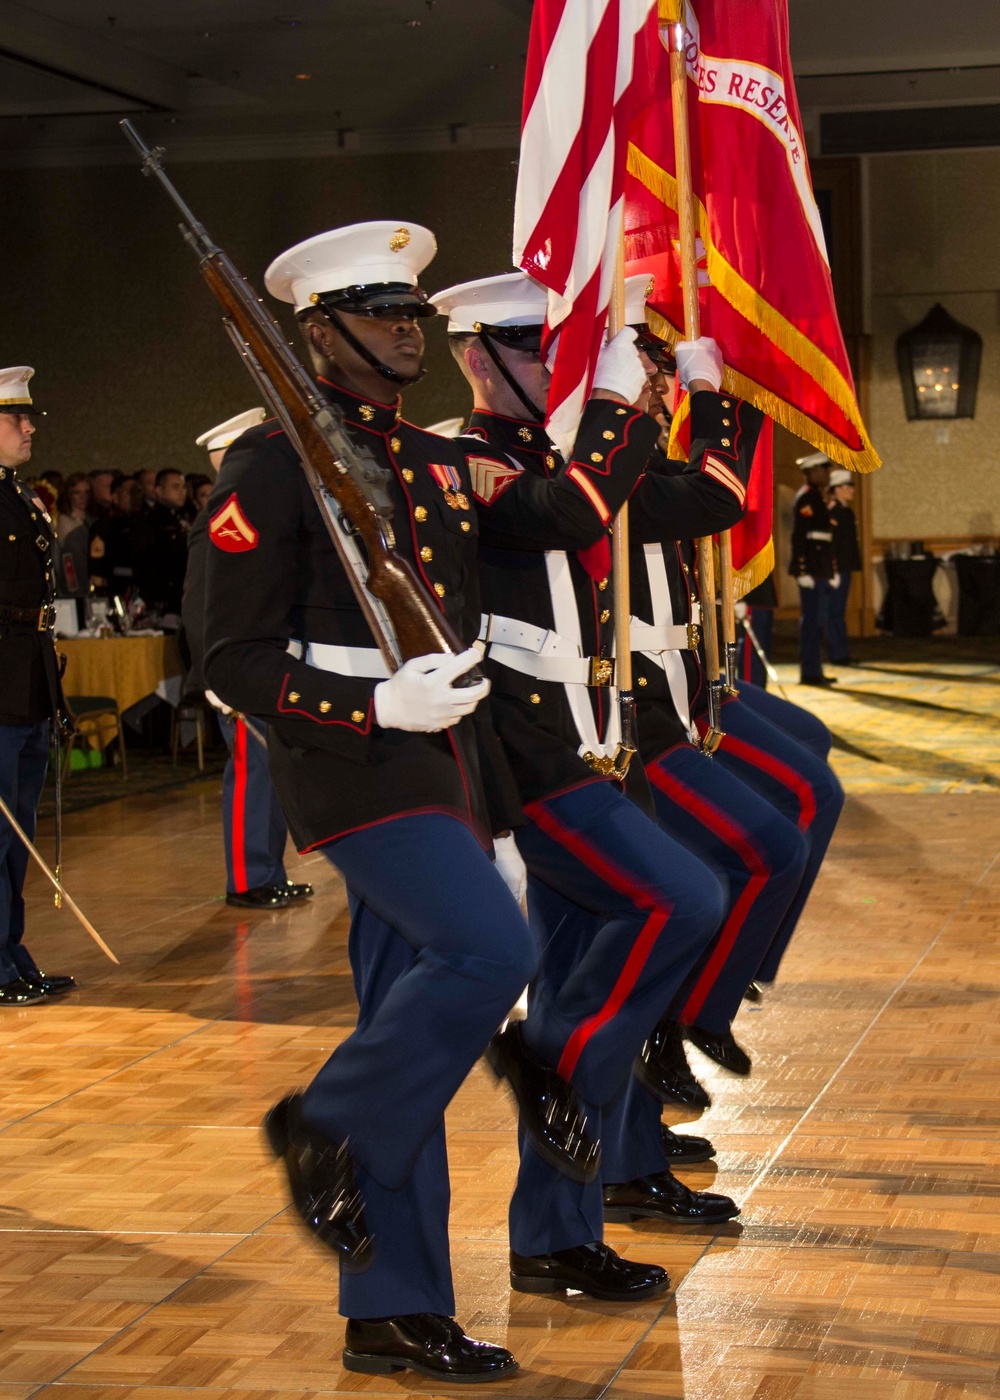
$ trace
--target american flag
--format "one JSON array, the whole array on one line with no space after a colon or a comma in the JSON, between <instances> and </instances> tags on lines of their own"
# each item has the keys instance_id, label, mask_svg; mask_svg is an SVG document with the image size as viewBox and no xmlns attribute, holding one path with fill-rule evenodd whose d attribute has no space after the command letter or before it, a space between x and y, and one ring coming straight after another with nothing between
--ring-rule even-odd
<instances>
[{"instance_id":1,"label":"american flag","mask_svg":"<svg viewBox=\"0 0 1000 1400\"><path fill-rule=\"evenodd\" d=\"M549 290L543 353L548 354L558 335L547 413L548 432L565 456L572 446L592 384L607 317L622 221L629 123L647 79L642 53L657 42L656 0L535 0L527 60L514 231L514 262Z\"/></svg>"}]
</instances>

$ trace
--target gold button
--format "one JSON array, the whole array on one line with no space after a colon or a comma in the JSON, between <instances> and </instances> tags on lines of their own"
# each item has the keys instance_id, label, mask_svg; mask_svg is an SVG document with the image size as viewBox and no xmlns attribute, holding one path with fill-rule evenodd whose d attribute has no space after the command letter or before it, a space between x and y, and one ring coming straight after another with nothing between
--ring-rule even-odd
<instances>
[{"instance_id":1,"label":"gold button","mask_svg":"<svg viewBox=\"0 0 1000 1400\"><path fill-rule=\"evenodd\" d=\"M614 440L615 436L614 432L610 430L605 430L602 435L605 440Z\"/></svg>"},{"instance_id":2,"label":"gold button","mask_svg":"<svg viewBox=\"0 0 1000 1400\"><path fill-rule=\"evenodd\" d=\"M325 714L329 712L332 707L331 702L324 700L320 702L319 709L321 713Z\"/></svg>"},{"instance_id":3,"label":"gold button","mask_svg":"<svg viewBox=\"0 0 1000 1400\"><path fill-rule=\"evenodd\" d=\"M446 591L445 586L440 583L434 583L434 592L440 597L444 598Z\"/></svg>"},{"instance_id":4,"label":"gold button","mask_svg":"<svg viewBox=\"0 0 1000 1400\"><path fill-rule=\"evenodd\" d=\"M402 470L402 476L404 481L409 484L413 482L414 478L414 472L410 469L407 468Z\"/></svg>"},{"instance_id":5,"label":"gold button","mask_svg":"<svg viewBox=\"0 0 1000 1400\"><path fill-rule=\"evenodd\" d=\"M414 518L417 522L421 523L425 521L427 517L427 511L425 507L421 506L417 506L414 510Z\"/></svg>"},{"instance_id":6,"label":"gold button","mask_svg":"<svg viewBox=\"0 0 1000 1400\"><path fill-rule=\"evenodd\" d=\"M420 557L425 562L429 562L433 557L433 549L429 546L423 546L420 551Z\"/></svg>"},{"instance_id":7,"label":"gold button","mask_svg":"<svg viewBox=\"0 0 1000 1400\"><path fill-rule=\"evenodd\" d=\"M619 416L623 416L629 411L625 408L621 407L616 410L616 414Z\"/></svg>"},{"instance_id":8,"label":"gold button","mask_svg":"<svg viewBox=\"0 0 1000 1400\"><path fill-rule=\"evenodd\" d=\"M351 720L356 724L360 724L364 722L365 718L365 712L358 710L352 711Z\"/></svg>"},{"instance_id":9,"label":"gold button","mask_svg":"<svg viewBox=\"0 0 1000 1400\"><path fill-rule=\"evenodd\" d=\"M288 698L290 703L295 704L300 700L300 693L295 691L290 691Z\"/></svg>"},{"instance_id":10,"label":"gold button","mask_svg":"<svg viewBox=\"0 0 1000 1400\"><path fill-rule=\"evenodd\" d=\"M14 542L16 541L16 535L14 534L10 534L8 538L9 538L9 541Z\"/></svg>"},{"instance_id":11,"label":"gold button","mask_svg":"<svg viewBox=\"0 0 1000 1400\"><path fill-rule=\"evenodd\" d=\"M731 441L727 438L721 438L721 444L726 447L731 446Z\"/></svg>"},{"instance_id":12,"label":"gold button","mask_svg":"<svg viewBox=\"0 0 1000 1400\"><path fill-rule=\"evenodd\" d=\"M603 591L608 587L608 578L605 577L598 582L598 590Z\"/></svg>"},{"instance_id":13,"label":"gold button","mask_svg":"<svg viewBox=\"0 0 1000 1400\"><path fill-rule=\"evenodd\" d=\"M37 518L37 513L33 511L30 514L30 516L33 521L38 519Z\"/></svg>"},{"instance_id":14,"label":"gold button","mask_svg":"<svg viewBox=\"0 0 1000 1400\"><path fill-rule=\"evenodd\" d=\"M727 400L722 400L722 407L725 409L729 409L731 406L731 402Z\"/></svg>"},{"instance_id":15,"label":"gold button","mask_svg":"<svg viewBox=\"0 0 1000 1400\"><path fill-rule=\"evenodd\" d=\"M402 444L400 438L393 436L390 442L390 447L393 452L398 454L401 450Z\"/></svg>"},{"instance_id":16,"label":"gold button","mask_svg":"<svg viewBox=\"0 0 1000 1400\"><path fill-rule=\"evenodd\" d=\"M590 460L594 463L599 463L604 460L603 455L599 453L591 453Z\"/></svg>"},{"instance_id":17,"label":"gold button","mask_svg":"<svg viewBox=\"0 0 1000 1400\"><path fill-rule=\"evenodd\" d=\"M611 614L609 609L604 609L600 615L600 623L607 623L610 619Z\"/></svg>"},{"instance_id":18,"label":"gold button","mask_svg":"<svg viewBox=\"0 0 1000 1400\"><path fill-rule=\"evenodd\" d=\"M723 426L727 427L731 427L731 421L727 418L722 420Z\"/></svg>"},{"instance_id":19,"label":"gold button","mask_svg":"<svg viewBox=\"0 0 1000 1400\"><path fill-rule=\"evenodd\" d=\"M647 679L643 676L637 677L637 682L640 687L645 687L647 684Z\"/></svg>"},{"instance_id":20,"label":"gold button","mask_svg":"<svg viewBox=\"0 0 1000 1400\"><path fill-rule=\"evenodd\" d=\"M470 532L471 528L470 523L466 520L462 520L460 523L461 530L466 533Z\"/></svg>"},{"instance_id":21,"label":"gold button","mask_svg":"<svg viewBox=\"0 0 1000 1400\"><path fill-rule=\"evenodd\" d=\"M536 705L541 703L541 696L537 693L532 693L529 698L531 703Z\"/></svg>"}]
</instances>

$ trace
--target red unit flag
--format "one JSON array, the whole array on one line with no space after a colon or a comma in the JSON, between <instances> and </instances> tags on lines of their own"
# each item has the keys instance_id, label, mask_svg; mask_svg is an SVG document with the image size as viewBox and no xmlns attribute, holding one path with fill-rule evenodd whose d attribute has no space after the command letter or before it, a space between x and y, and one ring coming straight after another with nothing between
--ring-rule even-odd
<instances>
[{"instance_id":1,"label":"red unit flag","mask_svg":"<svg viewBox=\"0 0 1000 1400\"><path fill-rule=\"evenodd\" d=\"M682 22L685 30L693 188L699 237L698 283L702 333L718 341L726 364L723 388L749 401L846 468L866 473L881 465L860 415L835 305L823 227L813 193L789 55L787 0L658 0L662 42L649 50L652 98L631 123L626 196L626 256L628 273L649 272L655 278L649 318L653 329L672 345L682 338L683 323L667 26ZM768 468L755 475L748 518L732 532L734 565L742 573L740 592L760 581L774 564L770 538L770 491L763 501L764 477L770 485L768 433L762 445ZM682 433L688 404L682 398L676 415L675 437Z\"/></svg>"}]
</instances>

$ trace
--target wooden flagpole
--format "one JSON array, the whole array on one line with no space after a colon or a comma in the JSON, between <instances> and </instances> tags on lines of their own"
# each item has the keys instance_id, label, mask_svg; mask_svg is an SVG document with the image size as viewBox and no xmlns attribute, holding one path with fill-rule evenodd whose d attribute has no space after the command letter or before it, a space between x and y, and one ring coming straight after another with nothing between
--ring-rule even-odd
<instances>
[{"instance_id":1,"label":"wooden flagpole","mask_svg":"<svg viewBox=\"0 0 1000 1400\"><path fill-rule=\"evenodd\" d=\"M700 336L700 311L698 295L696 232L689 143L685 27L681 19L669 26L670 38L669 53L678 207L680 257L685 339L694 340ZM697 541L701 607L701 623L706 663L709 732L705 737L705 747L710 751L719 744L723 684L719 672L719 641L715 610L716 588L713 543L710 535Z\"/></svg>"},{"instance_id":2,"label":"wooden flagpole","mask_svg":"<svg viewBox=\"0 0 1000 1400\"><path fill-rule=\"evenodd\" d=\"M615 756L615 767L622 777L637 749L637 733L633 687L630 623L631 610L630 591L628 502L622 505L615 518L612 529L612 574L614 586L615 684L617 689L621 732L619 751ZM623 208L608 315L608 340L625 328L624 214Z\"/></svg>"}]
</instances>

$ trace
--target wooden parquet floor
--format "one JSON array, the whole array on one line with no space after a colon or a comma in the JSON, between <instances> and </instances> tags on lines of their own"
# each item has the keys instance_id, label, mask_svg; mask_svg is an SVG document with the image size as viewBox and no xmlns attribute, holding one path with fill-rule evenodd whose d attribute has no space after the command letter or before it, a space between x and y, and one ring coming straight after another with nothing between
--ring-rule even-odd
<instances>
[{"instance_id":1,"label":"wooden parquet floor","mask_svg":"<svg viewBox=\"0 0 1000 1400\"><path fill-rule=\"evenodd\" d=\"M448 1118L454 1174L453 1241L460 1319L476 1333L511 1345L524 1367L496 1396L561 1400L932 1400L1000 1396L1000 796L890 793L852 797L780 985L761 1008L742 1011L737 1030L756 1058L750 1080L731 1080L699 1061L716 1105L700 1122L719 1147L718 1165L685 1172L690 1184L730 1191L744 1206L742 1222L714 1231L611 1226L608 1239L629 1255L666 1264L677 1288L667 1299L631 1307L510 1294L506 1282L505 1212L515 1164L511 1105L480 1069L472 1074ZM345 895L321 856L293 862L294 874L318 885L311 907L245 917L224 907L217 787L205 784L182 791L129 799L70 817L65 869L75 895L123 959L120 971L101 959L33 878L30 885L31 945L44 967L76 972L83 989L63 1003L0 1013L0 1400L183 1400L274 1400L362 1392L399 1398L436 1393L429 1380L350 1376L341 1366L336 1270L296 1229L256 1125L280 1092L305 1080L352 1025L354 1002L345 950Z\"/></svg>"}]
</instances>

